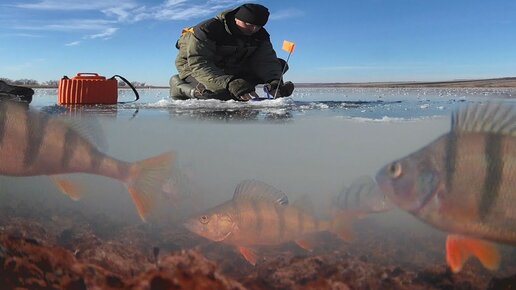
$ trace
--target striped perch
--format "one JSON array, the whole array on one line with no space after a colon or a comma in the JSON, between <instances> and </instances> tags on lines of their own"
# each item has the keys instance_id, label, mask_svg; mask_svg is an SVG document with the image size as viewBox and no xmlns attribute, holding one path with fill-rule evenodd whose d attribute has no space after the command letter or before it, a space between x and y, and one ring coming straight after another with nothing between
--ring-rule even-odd
<instances>
[{"instance_id":1,"label":"striped perch","mask_svg":"<svg viewBox=\"0 0 516 290\"><path fill-rule=\"evenodd\" d=\"M335 203L340 210L346 211L351 213L355 213L358 217L367 216L371 214L385 212L391 210L394 206L381 190L373 179L369 176L361 176L353 181L349 187L344 189L336 198Z\"/></svg>"},{"instance_id":2,"label":"striped perch","mask_svg":"<svg viewBox=\"0 0 516 290\"><path fill-rule=\"evenodd\" d=\"M300 206L289 205L287 196L282 192L267 184L254 180L248 180L240 183L236 188L233 199L206 211L188 220L185 225L189 230L212 241L223 242L237 247L239 251L247 261L254 265L256 264L257 256L250 247L264 245L278 245L291 241L295 242L304 249L310 250L312 246L307 237L312 234L324 231L330 231L347 240L350 225L345 218L337 217L333 220L320 220L310 213L308 209L304 209Z\"/></svg>"},{"instance_id":3,"label":"striped perch","mask_svg":"<svg viewBox=\"0 0 516 290\"><path fill-rule=\"evenodd\" d=\"M453 113L450 131L418 151L387 165L378 172L376 179L381 189L395 204L431 225L449 233L447 241L447 262L454 272L460 271L466 260L471 256L477 256L486 268L493 270L498 268L500 260L499 252L492 242L516 245L516 114L515 105L508 103L489 103L472 105Z\"/></svg>"},{"instance_id":4,"label":"striped perch","mask_svg":"<svg viewBox=\"0 0 516 290\"><path fill-rule=\"evenodd\" d=\"M0 174L8 176L23 176L52 175L59 188L73 199L77 199L81 196L78 187L66 179L54 175L73 173L85 173L105 176L119 180L126 184L136 206L140 217L144 220L154 204L155 195L161 192L162 185L170 175L174 154L170 152L142 161L131 163L115 159L99 151L96 145L88 139L97 132L81 132L81 124L74 124L65 122L60 118L51 116L41 112L33 111L15 102L3 101L0 105Z\"/></svg>"}]
</instances>

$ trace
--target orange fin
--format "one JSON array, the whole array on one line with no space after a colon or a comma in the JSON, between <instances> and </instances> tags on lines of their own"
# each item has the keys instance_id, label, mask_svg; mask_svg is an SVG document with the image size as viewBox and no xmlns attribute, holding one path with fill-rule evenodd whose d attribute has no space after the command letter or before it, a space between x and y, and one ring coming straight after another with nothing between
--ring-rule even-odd
<instances>
[{"instance_id":1,"label":"orange fin","mask_svg":"<svg viewBox=\"0 0 516 290\"><path fill-rule=\"evenodd\" d=\"M146 222L146 218L155 205L157 197L161 194L163 185L170 177L172 169L172 164L175 159L175 154L172 152L169 152L144 160L136 162L131 166L131 173L127 185L139 215L142 220Z\"/></svg>"},{"instance_id":2,"label":"orange fin","mask_svg":"<svg viewBox=\"0 0 516 290\"><path fill-rule=\"evenodd\" d=\"M314 242L312 240L302 239L300 240L296 240L295 243L300 247L308 251L312 251L314 247Z\"/></svg>"},{"instance_id":3,"label":"orange fin","mask_svg":"<svg viewBox=\"0 0 516 290\"><path fill-rule=\"evenodd\" d=\"M469 257L473 256L477 257L484 267L492 271L497 270L500 264L501 257L498 249L495 244L487 241L469 238L457 235L448 235L446 242L446 256L447 262L453 272L456 273L460 271Z\"/></svg>"},{"instance_id":4,"label":"orange fin","mask_svg":"<svg viewBox=\"0 0 516 290\"><path fill-rule=\"evenodd\" d=\"M257 259L258 258L255 252L251 249L246 247L240 246L238 246L238 249L240 253L248 262L254 266L256 265Z\"/></svg>"},{"instance_id":5,"label":"orange fin","mask_svg":"<svg viewBox=\"0 0 516 290\"><path fill-rule=\"evenodd\" d=\"M50 176L50 177L56 185L60 191L69 197L73 200L78 201L81 197L81 190L80 186L69 179L64 177L56 176Z\"/></svg>"}]
</instances>

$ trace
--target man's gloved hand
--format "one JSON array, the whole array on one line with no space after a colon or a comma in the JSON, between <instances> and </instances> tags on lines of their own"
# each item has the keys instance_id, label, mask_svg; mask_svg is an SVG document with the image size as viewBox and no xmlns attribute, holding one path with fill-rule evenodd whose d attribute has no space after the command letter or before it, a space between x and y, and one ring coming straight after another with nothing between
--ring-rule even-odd
<instances>
[{"instance_id":1,"label":"man's gloved hand","mask_svg":"<svg viewBox=\"0 0 516 290\"><path fill-rule=\"evenodd\" d=\"M234 79L229 82L228 85L228 90L235 98L243 100L249 100L240 98L245 95L249 95L250 93L255 92L255 86L244 79L243 79L237 78L239 79Z\"/></svg>"},{"instance_id":2,"label":"man's gloved hand","mask_svg":"<svg viewBox=\"0 0 516 290\"><path fill-rule=\"evenodd\" d=\"M276 98L282 97L286 97L290 96L293 92L294 88L294 84L292 82L288 81L284 83L282 81L278 80L272 80L264 85L265 87L272 96L276 96Z\"/></svg>"}]
</instances>

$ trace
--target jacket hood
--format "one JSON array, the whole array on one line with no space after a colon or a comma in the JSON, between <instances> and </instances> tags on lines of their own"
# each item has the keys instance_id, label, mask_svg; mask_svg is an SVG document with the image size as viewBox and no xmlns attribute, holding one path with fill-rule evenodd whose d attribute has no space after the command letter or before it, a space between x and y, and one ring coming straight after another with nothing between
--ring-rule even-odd
<instances>
[{"instance_id":1,"label":"jacket hood","mask_svg":"<svg viewBox=\"0 0 516 290\"><path fill-rule=\"evenodd\" d=\"M217 15L215 18L223 22L225 27L226 31L231 34L241 34L239 29L236 27L235 20L235 15L238 9L238 6L237 8L226 10Z\"/></svg>"}]
</instances>

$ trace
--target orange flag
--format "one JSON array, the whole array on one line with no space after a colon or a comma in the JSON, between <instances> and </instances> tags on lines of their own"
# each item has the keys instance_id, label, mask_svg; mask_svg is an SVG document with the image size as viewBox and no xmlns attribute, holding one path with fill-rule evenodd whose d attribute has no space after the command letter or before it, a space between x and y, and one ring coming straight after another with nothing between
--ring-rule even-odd
<instances>
[{"instance_id":1,"label":"orange flag","mask_svg":"<svg viewBox=\"0 0 516 290\"><path fill-rule=\"evenodd\" d=\"M295 43L285 40L284 40L282 49L287 52L289 53L293 53L293 52L295 48Z\"/></svg>"}]
</instances>

